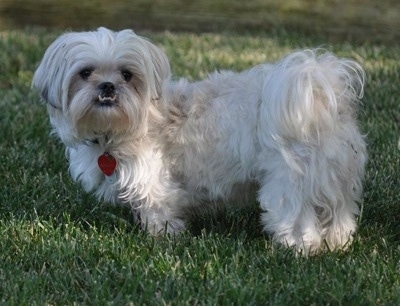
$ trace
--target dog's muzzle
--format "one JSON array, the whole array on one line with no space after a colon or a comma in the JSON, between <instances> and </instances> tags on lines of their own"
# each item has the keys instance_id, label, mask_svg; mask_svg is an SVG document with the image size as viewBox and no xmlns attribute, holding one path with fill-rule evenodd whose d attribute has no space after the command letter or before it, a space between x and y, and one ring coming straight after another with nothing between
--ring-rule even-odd
<instances>
[{"instance_id":1,"label":"dog's muzzle","mask_svg":"<svg viewBox=\"0 0 400 306\"><path fill-rule=\"evenodd\" d=\"M102 106L112 106L117 103L117 96L115 86L113 83L109 82L102 82L98 87L100 93L97 98L96 101L97 102Z\"/></svg>"}]
</instances>

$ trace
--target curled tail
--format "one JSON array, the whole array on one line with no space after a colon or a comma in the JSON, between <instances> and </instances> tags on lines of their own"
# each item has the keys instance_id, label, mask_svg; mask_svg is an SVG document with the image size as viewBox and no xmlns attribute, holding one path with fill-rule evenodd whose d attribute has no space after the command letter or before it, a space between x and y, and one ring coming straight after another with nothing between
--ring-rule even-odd
<instances>
[{"instance_id":1,"label":"curled tail","mask_svg":"<svg viewBox=\"0 0 400 306\"><path fill-rule=\"evenodd\" d=\"M338 58L329 52L322 53L318 50L305 50L290 54L271 68L264 83L262 101L260 109L260 129L268 128L276 136L283 139L292 139L308 141L318 141L333 130L338 123L354 119L345 117L353 117L357 103L363 94L365 76L363 70L359 64L351 60Z\"/></svg>"}]
</instances>

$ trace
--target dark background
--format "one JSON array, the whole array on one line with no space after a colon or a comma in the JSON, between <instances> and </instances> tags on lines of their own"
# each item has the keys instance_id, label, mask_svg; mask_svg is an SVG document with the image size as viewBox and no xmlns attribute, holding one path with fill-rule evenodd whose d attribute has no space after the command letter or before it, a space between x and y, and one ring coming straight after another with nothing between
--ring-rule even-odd
<instances>
[{"instance_id":1,"label":"dark background","mask_svg":"<svg viewBox=\"0 0 400 306\"><path fill-rule=\"evenodd\" d=\"M290 0L284 1L262 0L146 0L126 0L118 1L96 0L60 0L56 1L46 0L0 0L0 29L7 29L40 26L66 30L71 29L82 30L93 29L99 26L105 26L116 30L124 28L142 29L156 31L163 31L218 32L223 31L246 32L268 32L277 29L302 34L312 33L332 39L347 40L358 42L372 41L397 44L400 40L400 0L316 0Z\"/></svg>"}]
</instances>

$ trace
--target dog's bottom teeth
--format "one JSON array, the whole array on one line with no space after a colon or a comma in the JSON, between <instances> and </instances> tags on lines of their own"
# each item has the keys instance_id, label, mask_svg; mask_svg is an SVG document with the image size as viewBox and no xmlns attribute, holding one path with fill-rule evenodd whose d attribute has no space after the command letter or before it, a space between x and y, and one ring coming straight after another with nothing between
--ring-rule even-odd
<instances>
[{"instance_id":1,"label":"dog's bottom teeth","mask_svg":"<svg viewBox=\"0 0 400 306\"><path fill-rule=\"evenodd\" d=\"M98 95L98 100L101 102L115 102L117 97L115 96L117 95L111 96L113 97L109 96L106 96Z\"/></svg>"},{"instance_id":2,"label":"dog's bottom teeth","mask_svg":"<svg viewBox=\"0 0 400 306\"><path fill-rule=\"evenodd\" d=\"M117 97L116 95L110 96L106 96L98 95L97 102L99 105L100 106L114 106L117 102Z\"/></svg>"}]
</instances>

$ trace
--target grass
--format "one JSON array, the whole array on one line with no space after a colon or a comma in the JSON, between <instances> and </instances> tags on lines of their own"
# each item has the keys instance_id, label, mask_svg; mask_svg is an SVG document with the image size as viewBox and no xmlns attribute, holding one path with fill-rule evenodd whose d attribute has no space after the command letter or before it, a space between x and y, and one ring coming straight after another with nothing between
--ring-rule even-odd
<instances>
[{"instance_id":1,"label":"grass","mask_svg":"<svg viewBox=\"0 0 400 306\"><path fill-rule=\"evenodd\" d=\"M93 28L98 26L101 19L101 25L113 28L148 28L160 30L200 32L205 31L219 32L224 31L252 31L261 32L267 29L276 28L285 28L289 31L316 34L333 39L340 37L346 37L355 42L371 41L398 42L400 38L400 6L398 0L387 0L383 1L371 0L326 0L322 1L308 0L287 0L283 1L269 0L253 0L249 1L235 0L195 0L191 1L173 0L120 0L116 2L111 2L107 0L94 0L83 2L79 0L35 0L0 0L0 28L37 25L50 27L69 28Z\"/></svg>"},{"instance_id":2,"label":"grass","mask_svg":"<svg viewBox=\"0 0 400 306\"><path fill-rule=\"evenodd\" d=\"M275 60L293 49L311 46L324 46L340 55L358 60L367 71L367 85L360 116L361 129L367 134L369 153L362 215L359 220L359 229L354 242L348 251L328 253L309 258L297 257L292 251L275 245L259 230L257 205L247 209L230 209L215 216L205 216L193 221L188 232L178 236L154 238L139 230L126 209L99 203L70 180L62 146L56 139L49 137L49 125L44 105L39 103L37 94L29 89L32 75L45 49L60 32L37 28L32 30L9 30L0 32L0 186L0 303L7 305L68 305L72 304L109 305L266 305L393 305L400 304L400 107L398 100L400 93L400 52L397 46L368 43L356 45L344 41L327 45L323 39L310 36L292 35L284 31L255 35L226 33L216 34L162 33L141 32L164 48L170 59L174 75L198 79L215 69L241 70L258 63Z\"/></svg>"}]
</instances>

